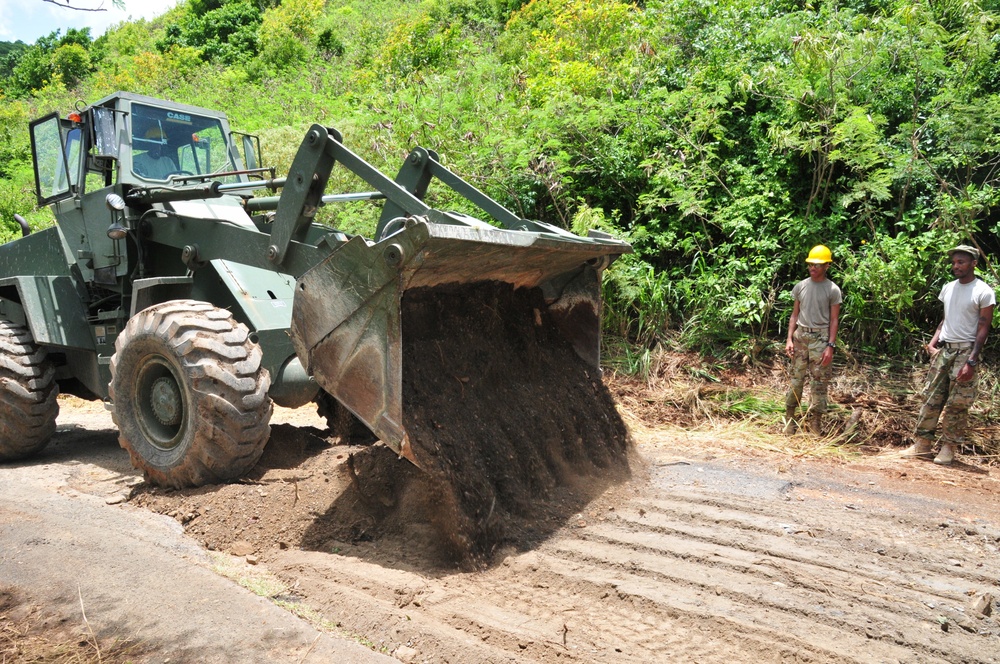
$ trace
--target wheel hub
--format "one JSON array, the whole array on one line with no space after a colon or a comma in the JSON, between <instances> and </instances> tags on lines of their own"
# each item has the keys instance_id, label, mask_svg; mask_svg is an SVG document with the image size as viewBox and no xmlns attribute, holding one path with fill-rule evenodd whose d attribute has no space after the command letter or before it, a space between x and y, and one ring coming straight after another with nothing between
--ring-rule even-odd
<instances>
[{"instance_id":1,"label":"wheel hub","mask_svg":"<svg viewBox=\"0 0 1000 664\"><path fill-rule=\"evenodd\" d=\"M180 423L182 409L180 392L175 382L169 377L160 377L153 382L150 391L150 404L152 413L159 422L166 426L174 426Z\"/></svg>"}]
</instances>

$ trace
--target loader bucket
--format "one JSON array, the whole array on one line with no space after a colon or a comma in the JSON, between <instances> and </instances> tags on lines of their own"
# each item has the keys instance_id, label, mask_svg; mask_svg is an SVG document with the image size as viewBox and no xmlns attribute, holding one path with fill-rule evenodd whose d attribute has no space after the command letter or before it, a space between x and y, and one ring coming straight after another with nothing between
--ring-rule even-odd
<instances>
[{"instance_id":1,"label":"loader bucket","mask_svg":"<svg viewBox=\"0 0 1000 664\"><path fill-rule=\"evenodd\" d=\"M396 452L422 468L429 460L411 445L413 432L407 430L408 409L423 406L405 403L404 376L409 352L440 354L440 364L478 330L489 329L485 321L473 320L455 324L454 334L421 347L417 339L448 313L440 308L472 298L489 298L474 316L497 316L497 320L532 327L547 326L599 377L600 341L600 281L603 268L630 248L628 244L605 237L584 238L569 234L508 230L482 225L435 223L421 217L409 217L397 232L374 244L356 236L298 279L292 317L291 334L298 356L321 387L336 398ZM532 294L528 307L510 312L512 300L489 295L497 290ZM454 375L457 387L477 376ZM535 343L518 341L515 349Z\"/></svg>"}]
</instances>

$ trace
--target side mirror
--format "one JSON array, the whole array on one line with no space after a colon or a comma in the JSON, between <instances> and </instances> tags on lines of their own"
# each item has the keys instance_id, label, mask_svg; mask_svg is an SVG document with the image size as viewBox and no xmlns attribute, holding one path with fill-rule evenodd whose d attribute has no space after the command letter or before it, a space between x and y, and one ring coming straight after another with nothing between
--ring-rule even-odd
<instances>
[{"instance_id":1,"label":"side mirror","mask_svg":"<svg viewBox=\"0 0 1000 664\"><path fill-rule=\"evenodd\" d=\"M95 152L94 157L118 159L118 146L116 140L114 113L113 109L102 107L95 107L91 109L92 114Z\"/></svg>"},{"instance_id":2,"label":"side mirror","mask_svg":"<svg viewBox=\"0 0 1000 664\"><path fill-rule=\"evenodd\" d=\"M242 146L245 164L245 168L249 170L258 168L261 162L260 157L260 147L258 138L251 135L241 134Z\"/></svg>"}]
</instances>

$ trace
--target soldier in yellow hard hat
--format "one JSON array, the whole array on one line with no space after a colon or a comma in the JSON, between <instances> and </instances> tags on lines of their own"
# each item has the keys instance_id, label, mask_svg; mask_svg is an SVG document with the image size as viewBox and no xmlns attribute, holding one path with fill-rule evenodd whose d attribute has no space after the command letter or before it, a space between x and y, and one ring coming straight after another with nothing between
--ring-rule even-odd
<instances>
[{"instance_id":1,"label":"soldier in yellow hard hat","mask_svg":"<svg viewBox=\"0 0 1000 664\"><path fill-rule=\"evenodd\" d=\"M809 428L813 433L820 434L822 417L827 409L829 383L832 376L832 364L842 299L841 289L826 277L832 259L831 251L825 245L817 245L811 249L806 259L809 277L797 283L792 290L794 305L789 324L785 353L792 359L791 384L786 396L785 433L792 434L796 430L806 376L811 376L808 416Z\"/></svg>"},{"instance_id":2,"label":"soldier in yellow hard hat","mask_svg":"<svg viewBox=\"0 0 1000 664\"><path fill-rule=\"evenodd\" d=\"M162 128L157 124L153 124L145 131L141 137L133 137L133 170L136 174L149 179L164 180L170 175L177 172L177 167L172 158L164 153L167 146L167 137Z\"/></svg>"}]
</instances>

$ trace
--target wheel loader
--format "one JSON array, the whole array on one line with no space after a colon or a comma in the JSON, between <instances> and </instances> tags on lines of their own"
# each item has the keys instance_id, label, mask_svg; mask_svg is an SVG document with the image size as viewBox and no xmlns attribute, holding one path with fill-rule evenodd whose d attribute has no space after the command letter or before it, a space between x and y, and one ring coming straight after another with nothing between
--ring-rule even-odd
<instances>
[{"instance_id":1,"label":"wheel loader","mask_svg":"<svg viewBox=\"0 0 1000 664\"><path fill-rule=\"evenodd\" d=\"M29 123L38 204L51 206L57 224L16 239L0 247L0 462L25 458L42 450L55 431L60 391L106 403L133 464L154 484L176 488L232 481L251 471L269 439L273 404L294 408L316 403L324 414L341 408L397 454L421 465L412 448L403 383L408 296L446 291L474 298L484 283L536 294L539 303L528 316L546 316L579 359L599 374L602 271L631 246L599 231L582 237L545 223L520 218L443 166L434 150L415 147L392 180L345 146L340 132L317 124L308 129L285 177L262 165L259 138L233 131L221 112L120 91L65 115L54 113ZM316 222L321 207L349 203L370 207L377 228L370 239ZM486 219L430 207L426 202L431 184L448 188ZM346 168L358 186L352 192L327 192L334 167Z\"/></svg>"}]
</instances>

